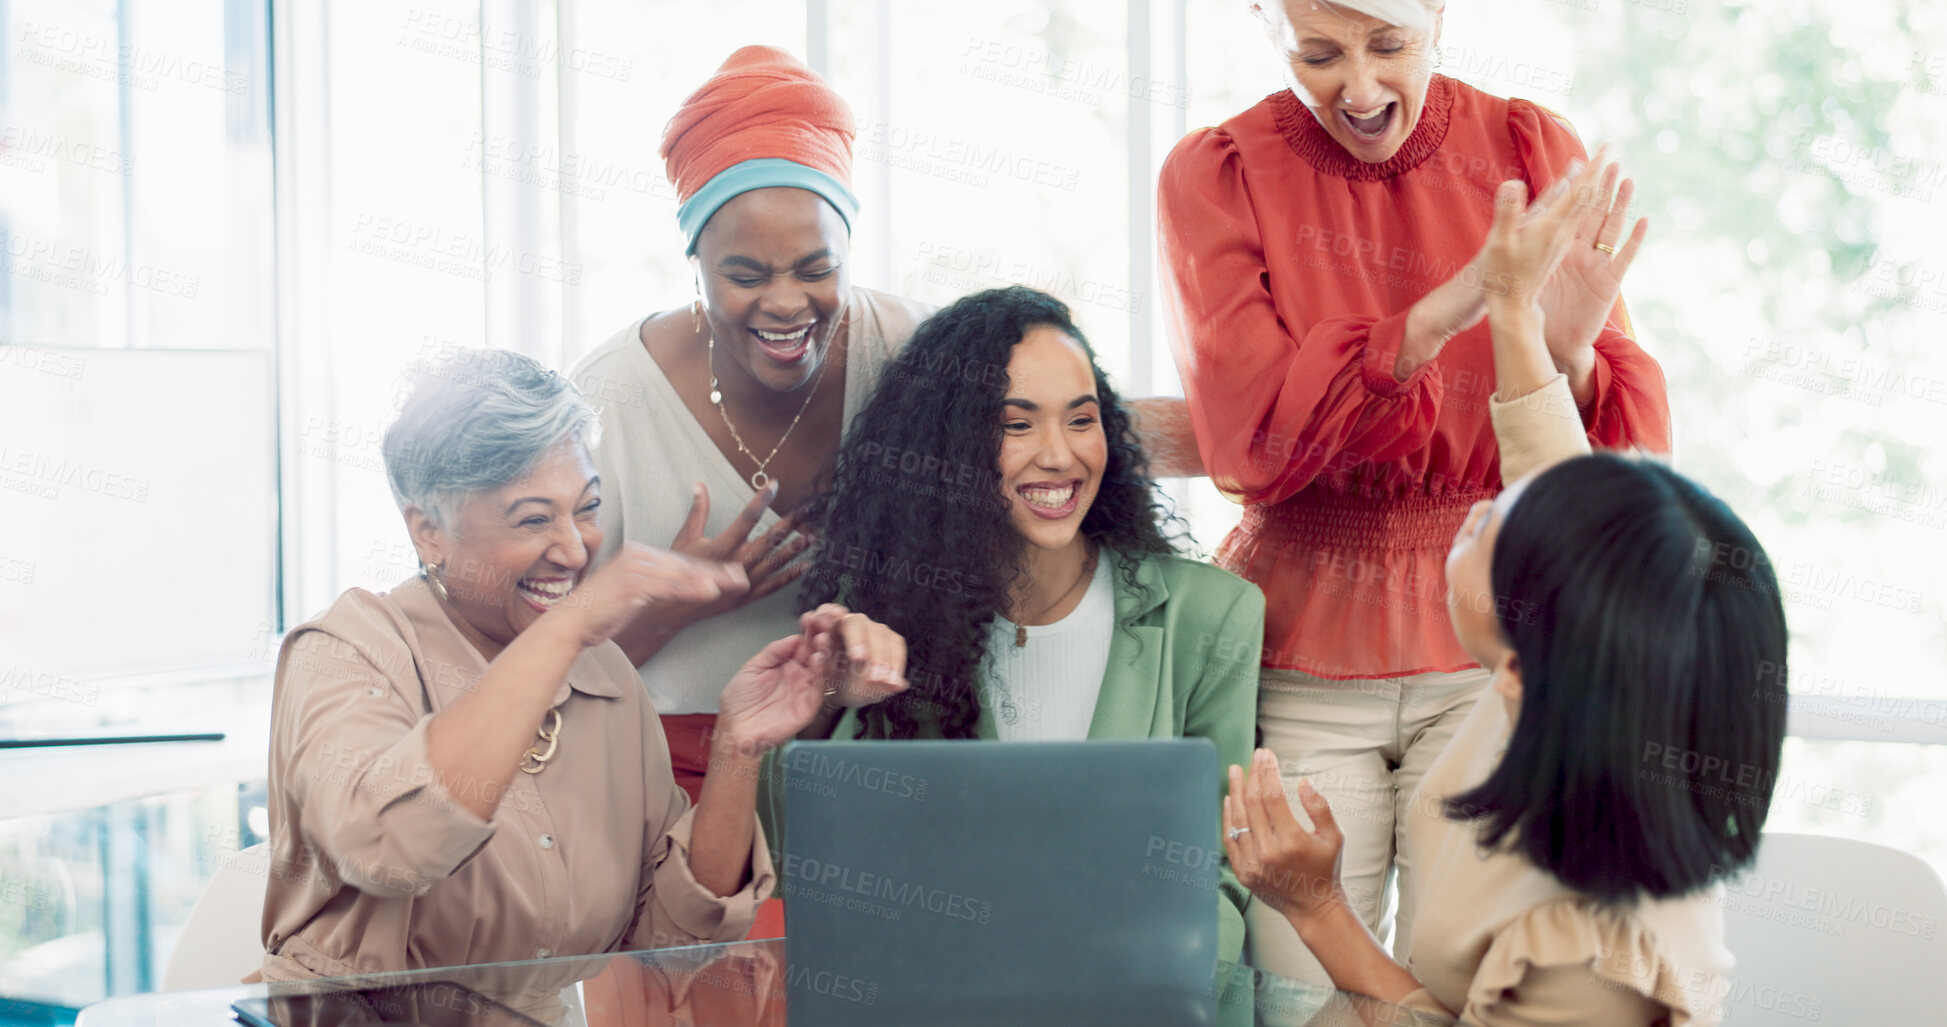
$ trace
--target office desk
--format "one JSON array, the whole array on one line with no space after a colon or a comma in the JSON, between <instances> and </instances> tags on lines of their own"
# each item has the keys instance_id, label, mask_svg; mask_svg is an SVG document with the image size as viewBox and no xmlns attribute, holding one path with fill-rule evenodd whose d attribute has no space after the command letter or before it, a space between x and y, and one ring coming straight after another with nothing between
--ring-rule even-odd
<instances>
[{"instance_id":1,"label":"office desk","mask_svg":"<svg viewBox=\"0 0 1947 1027\"><path fill-rule=\"evenodd\" d=\"M865 1011L874 1000L870 989L860 983L812 979L789 972L782 939L593 956L570 957L269 985L245 985L201 991L147 994L106 1000L83 1009L76 1027L213 1027L234 1022L230 1004L244 997L322 992L357 987L456 984L489 997L551 1027L648 1027L652 1025L786 1027L785 1010L790 994L815 988L845 990ZM1356 1027L1361 1024L1448 1025L1454 1021L1403 1010L1375 1001L1224 963L1212 980L1219 1024L1247 1027L1256 1015L1258 1023ZM439 1027L473 1023L462 1011L421 1010L425 1023Z\"/></svg>"}]
</instances>

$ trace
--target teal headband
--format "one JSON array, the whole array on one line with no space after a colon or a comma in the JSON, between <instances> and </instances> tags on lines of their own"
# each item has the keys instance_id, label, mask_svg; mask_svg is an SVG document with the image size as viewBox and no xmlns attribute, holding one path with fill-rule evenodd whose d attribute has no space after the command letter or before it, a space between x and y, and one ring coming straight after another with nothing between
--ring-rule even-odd
<instances>
[{"instance_id":1,"label":"teal headband","mask_svg":"<svg viewBox=\"0 0 1947 1027\"><path fill-rule=\"evenodd\" d=\"M742 193L762 188L783 186L804 189L823 197L837 210L849 230L858 210L857 199L845 184L824 171L781 158L761 158L740 162L715 175L678 208L677 216L680 227L687 239L686 256L694 256L700 232L711 216L725 203Z\"/></svg>"}]
</instances>

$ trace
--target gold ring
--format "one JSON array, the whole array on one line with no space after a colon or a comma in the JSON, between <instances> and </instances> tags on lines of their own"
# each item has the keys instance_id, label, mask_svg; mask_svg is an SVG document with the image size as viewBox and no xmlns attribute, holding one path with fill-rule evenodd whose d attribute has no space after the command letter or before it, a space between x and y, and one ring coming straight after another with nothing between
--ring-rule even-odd
<instances>
[{"instance_id":1,"label":"gold ring","mask_svg":"<svg viewBox=\"0 0 1947 1027\"><path fill-rule=\"evenodd\" d=\"M1607 254L1613 255L1617 252L1616 247L1598 242L1594 244L1594 248Z\"/></svg>"}]
</instances>

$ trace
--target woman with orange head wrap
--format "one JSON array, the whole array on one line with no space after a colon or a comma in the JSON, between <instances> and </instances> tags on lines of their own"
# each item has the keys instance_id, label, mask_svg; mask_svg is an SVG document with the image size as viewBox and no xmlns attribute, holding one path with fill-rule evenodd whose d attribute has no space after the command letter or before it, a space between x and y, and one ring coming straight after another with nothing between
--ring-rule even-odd
<instances>
[{"instance_id":1,"label":"woman with orange head wrap","mask_svg":"<svg viewBox=\"0 0 1947 1027\"><path fill-rule=\"evenodd\" d=\"M604 489L602 562L627 541L742 565L749 585L713 602L653 601L615 638L637 668L668 736L678 783L693 791L702 782L721 685L754 648L797 628L793 596L780 593L803 569L795 558L807 545L792 514L886 364L931 309L850 283L849 233L858 208L850 187L854 119L849 107L816 73L782 49L754 45L737 50L679 109L665 128L661 152L680 201L678 216L698 285L694 302L635 321L585 358L573 375L590 396L607 397L597 462ZM831 704L864 705L904 685L886 680L830 696Z\"/></svg>"}]
</instances>

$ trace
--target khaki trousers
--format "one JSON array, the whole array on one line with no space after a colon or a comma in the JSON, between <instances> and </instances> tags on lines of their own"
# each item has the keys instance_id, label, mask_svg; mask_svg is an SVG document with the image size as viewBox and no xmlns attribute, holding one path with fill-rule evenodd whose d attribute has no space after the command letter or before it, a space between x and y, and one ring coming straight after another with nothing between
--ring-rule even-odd
<instances>
[{"instance_id":1,"label":"khaki trousers","mask_svg":"<svg viewBox=\"0 0 1947 1027\"><path fill-rule=\"evenodd\" d=\"M1265 669L1261 676L1258 721L1263 745L1277 755L1286 793L1299 822L1310 827L1310 818L1297 804L1296 782L1306 777L1327 800L1345 836L1341 881L1356 910L1384 945L1389 935L1384 917L1390 892L1397 887L1398 911L1391 933L1394 955L1403 959L1415 902L1411 866L1398 846L1398 824L1422 776L1456 731L1490 677L1488 670L1475 669L1383 679L1328 680L1293 671ZM1246 959L1254 966L1282 976L1329 986L1329 978L1286 919L1264 902L1252 902L1247 911Z\"/></svg>"}]
</instances>

